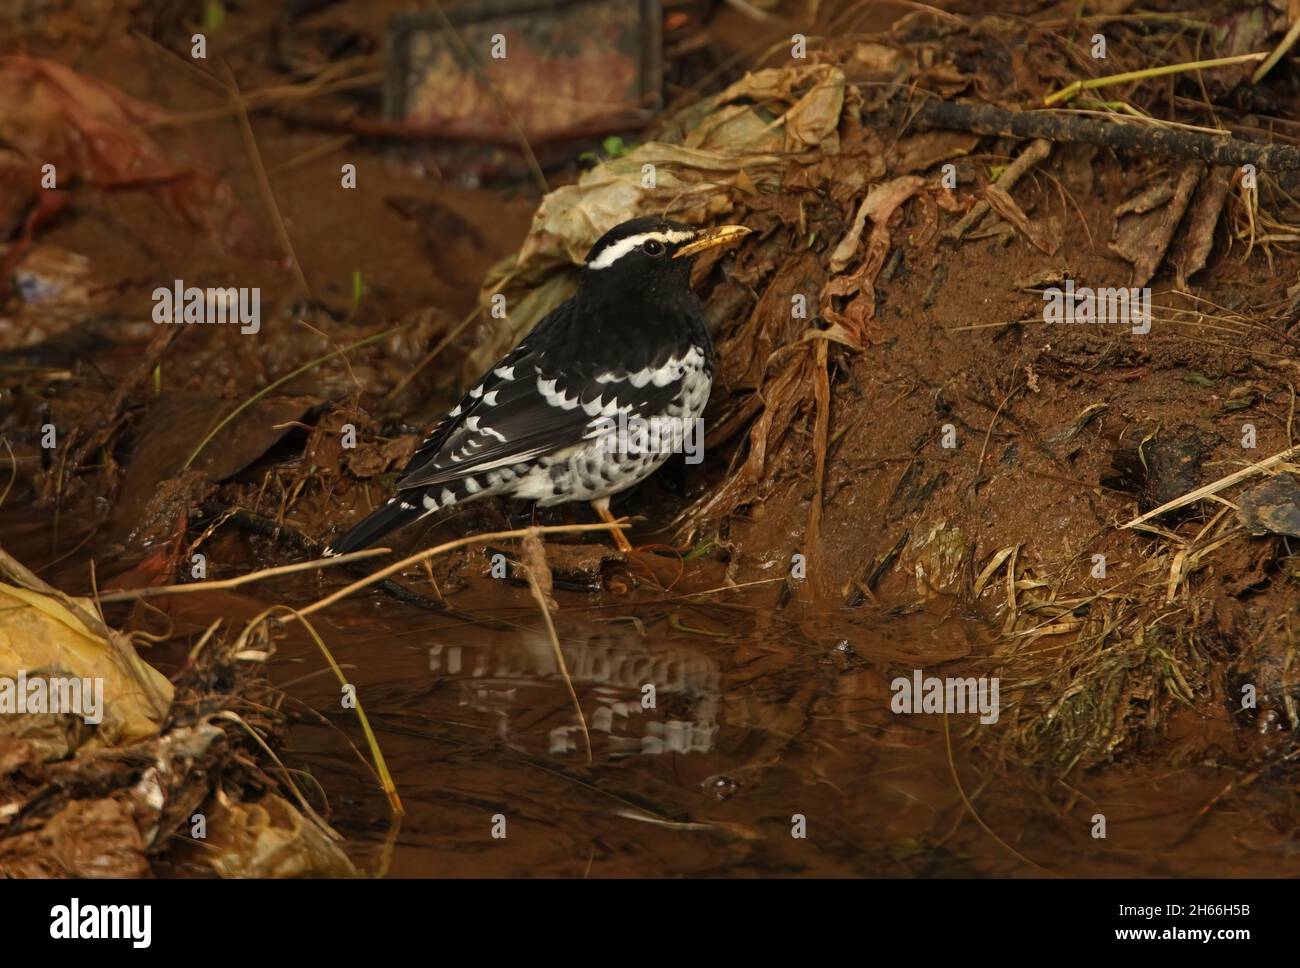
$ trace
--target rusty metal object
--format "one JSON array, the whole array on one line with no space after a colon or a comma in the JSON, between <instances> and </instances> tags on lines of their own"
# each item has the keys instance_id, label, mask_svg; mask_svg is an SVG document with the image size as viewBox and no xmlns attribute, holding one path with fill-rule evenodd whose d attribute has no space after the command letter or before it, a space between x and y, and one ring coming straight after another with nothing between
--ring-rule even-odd
<instances>
[{"instance_id":1,"label":"rusty metal object","mask_svg":"<svg viewBox=\"0 0 1300 968\"><path fill-rule=\"evenodd\" d=\"M390 26L385 111L389 121L447 132L453 137L498 141L521 134L530 140L553 141L572 131L615 130L642 122L659 103L662 68L660 0L481 0L449 10L398 15Z\"/></svg>"}]
</instances>

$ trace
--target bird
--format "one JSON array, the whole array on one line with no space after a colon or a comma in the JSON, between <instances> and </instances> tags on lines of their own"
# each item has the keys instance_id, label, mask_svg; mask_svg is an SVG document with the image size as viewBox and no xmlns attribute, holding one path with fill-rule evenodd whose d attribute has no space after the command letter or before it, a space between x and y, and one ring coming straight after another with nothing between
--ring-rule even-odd
<instances>
[{"instance_id":1,"label":"bird","mask_svg":"<svg viewBox=\"0 0 1300 968\"><path fill-rule=\"evenodd\" d=\"M738 224L696 229L663 216L637 217L612 227L593 244L582 265L575 294L543 318L515 348L493 365L423 439L398 478L393 496L322 550L329 557L366 549L394 530L439 511L494 495L530 500L543 507L588 500L602 521L613 525L609 499L652 475L700 420L712 387L717 355L700 300L690 287L690 269L697 253L742 239L751 230ZM633 548L621 529L613 528L614 539L622 552Z\"/></svg>"}]
</instances>

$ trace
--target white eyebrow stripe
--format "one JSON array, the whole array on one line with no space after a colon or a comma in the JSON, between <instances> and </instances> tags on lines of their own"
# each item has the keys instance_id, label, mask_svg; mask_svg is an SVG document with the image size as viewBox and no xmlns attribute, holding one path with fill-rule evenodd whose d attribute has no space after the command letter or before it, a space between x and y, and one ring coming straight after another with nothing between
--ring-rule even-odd
<instances>
[{"instance_id":1,"label":"white eyebrow stripe","mask_svg":"<svg viewBox=\"0 0 1300 968\"><path fill-rule=\"evenodd\" d=\"M650 240L656 240L666 244L682 242L692 239L696 233L692 230L666 230L668 231L649 232L627 237L612 244L601 250L595 259L587 263L587 269L602 269L608 267L624 255Z\"/></svg>"}]
</instances>

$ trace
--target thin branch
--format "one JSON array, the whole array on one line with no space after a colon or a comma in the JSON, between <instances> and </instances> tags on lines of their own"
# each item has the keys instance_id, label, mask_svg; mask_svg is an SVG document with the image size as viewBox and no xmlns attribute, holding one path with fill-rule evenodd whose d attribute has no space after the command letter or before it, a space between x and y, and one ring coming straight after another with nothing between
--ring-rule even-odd
<instances>
[{"instance_id":1,"label":"thin branch","mask_svg":"<svg viewBox=\"0 0 1300 968\"><path fill-rule=\"evenodd\" d=\"M579 533L593 531L612 531L631 527L629 519L623 518L609 524L603 522L583 525L545 526L467 536L422 551L407 557L340 590L296 612L300 616L310 615L356 592L379 582L391 575L419 562L468 545L511 538L521 538L532 532L539 534Z\"/></svg>"},{"instance_id":2,"label":"thin branch","mask_svg":"<svg viewBox=\"0 0 1300 968\"><path fill-rule=\"evenodd\" d=\"M391 552L390 548L370 548L335 557L317 559L264 569L228 579L218 579L181 584L109 591L98 596L99 603L130 601L162 596L231 589L265 579L293 573L344 564Z\"/></svg>"}]
</instances>

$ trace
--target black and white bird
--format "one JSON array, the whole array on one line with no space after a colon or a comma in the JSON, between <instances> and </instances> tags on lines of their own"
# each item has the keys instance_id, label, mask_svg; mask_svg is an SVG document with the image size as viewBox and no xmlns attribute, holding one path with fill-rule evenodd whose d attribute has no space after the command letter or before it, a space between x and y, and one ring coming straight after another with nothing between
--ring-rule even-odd
<instances>
[{"instance_id":1,"label":"black and white bird","mask_svg":"<svg viewBox=\"0 0 1300 968\"><path fill-rule=\"evenodd\" d=\"M600 237L586 257L576 294L544 318L511 352L493 366L433 429L409 461L397 483L395 495L325 549L325 555L339 555L368 547L396 528L461 503L495 495L533 500L543 507L578 500L590 501L603 521L611 521L609 498L645 479L667 460L681 434L701 416L711 389L716 354L701 303L688 284L694 254L743 237L750 231L742 225L697 229L661 217L645 217L624 222ZM630 434L627 427L669 427L668 433ZM613 532L621 548L631 549L621 531Z\"/></svg>"}]
</instances>

